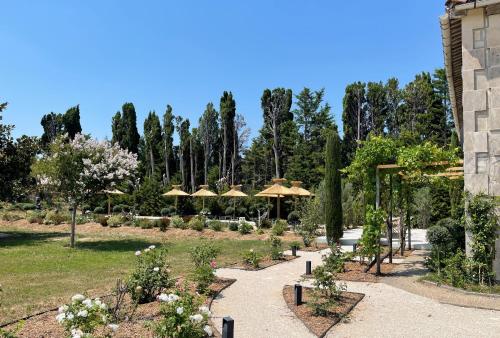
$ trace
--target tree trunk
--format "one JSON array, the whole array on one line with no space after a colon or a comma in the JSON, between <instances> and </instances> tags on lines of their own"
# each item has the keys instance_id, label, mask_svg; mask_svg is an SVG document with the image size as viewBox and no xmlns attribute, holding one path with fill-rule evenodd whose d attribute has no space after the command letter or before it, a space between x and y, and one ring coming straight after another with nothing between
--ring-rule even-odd
<instances>
[{"instance_id":1,"label":"tree trunk","mask_svg":"<svg viewBox=\"0 0 500 338\"><path fill-rule=\"evenodd\" d=\"M193 150L192 145L192 139L190 139L190 165L191 183L191 187L192 193L194 193L196 188L195 185L194 166Z\"/></svg>"},{"instance_id":2,"label":"tree trunk","mask_svg":"<svg viewBox=\"0 0 500 338\"><path fill-rule=\"evenodd\" d=\"M225 122L223 122L223 150L222 173L222 177L224 177L226 176L227 156L227 126Z\"/></svg>"},{"instance_id":3,"label":"tree trunk","mask_svg":"<svg viewBox=\"0 0 500 338\"><path fill-rule=\"evenodd\" d=\"M273 126L273 140L274 140L273 144L273 148L275 160L275 170L276 178L280 178L280 169L281 171L278 149L279 151L278 145L279 140L276 121L274 121Z\"/></svg>"},{"instance_id":4,"label":"tree trunk","mask_svg":"<svg viewBox=\"0 0 500 338\"><path fill-rule=\"evenodd\" d=\"M358 100L357 109L357 145L359 148L359 142L361 138L360 123L361 125L361 116L360 97L360 92L358 88L357 97L357 102Z\"/></svg>"},{"instance_id":5,"label":"tree trunk","mask_svg":"<svg viewBox=\"0 0 500 338\"><path fill-rule=\"evenodd\" d=\"M155 175L154 174L154 158L153 151L154 150L150 149L150 158L151 172L151 176Z\"/></svg>"},{"instance_id":6,"label":"tree trunk","mask_svg":"<svg viewBox=\"0 0 500 338\"><path fill-rule=\"evenodd\" d=\"M180 167L181 173L182 187L185 188L186 184L185 180L184 155L182 149L182 145L180 146L179 157Z\"/></svg>"},{"instance_id":7,"label":"tree trunk","mask_svg":"<svg viewBox=\"0 0 500 338\"><path fill-rule=\"evenodd\" d=\"M233 152L232 156L231 173L231 177L232 185L236 184L235 183L235 168L236 162L237 144L237 132L235 127L235 131L233 137Z\"/></svg>"},{"instance_id":8,"label":"tree trunk","mask_svg":"<svg viewBox=\"0 0 500 338\"><path fill-rule=\"evenodd\" d=\"M207 147L205 147L204 160L204 184L207 185L208 183L208 158L209 154L207 150Z\"/></svg>"},{"instance_id":9,"label":"tree trunk","mask_svg":"<svg viewBox=\"0 0 500 338\"><path fill-rule=\"evenodd\" d=\"M72 207L71 227L70 246L72 248L76 247L75 246L76 228L76 217L77 205L74 201Z\"/></svg>"}]
</instances>

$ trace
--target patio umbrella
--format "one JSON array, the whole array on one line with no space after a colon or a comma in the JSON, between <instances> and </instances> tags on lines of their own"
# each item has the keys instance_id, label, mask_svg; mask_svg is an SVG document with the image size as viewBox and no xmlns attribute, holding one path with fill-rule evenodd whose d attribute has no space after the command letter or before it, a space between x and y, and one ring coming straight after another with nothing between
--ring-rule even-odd
<instances>
[{"instance_id":1,"label":"patio umbrella","mask_svg":"<svg viewBox=\"0 0 500 338\"><path fill-rule=\"evenodd\" d=\"M227 192L221 195L221 196L225 197L229 197L233 198L233 206L234 212L233 217L235 217L235 210L236 202L236 198L241 197L247 197L248 195L242 192L241 189L241 185L232 185L230 190Z\"/></svg>"},{"instance_id":2,"label":"patio umbrella","mask_svg":"<svg viewBox=\"0 0 500 338\"><path fill-rule=\"evenodd\" d=\"M163 194L163 196L171 197L175 197L175 207L177 213L178 200L178 197L181 196L189 196L189 194L181 190L181 185L172 185L172 190L169 191Z\"/></svg>"},{"instance_id":3,"label":"patio umbrella","mask_svg":"<svg viewBox=\"0 0 500 338\"><path fill-rule=\"evenodd\" d=\"M108 197L108 215L110 215L111 211L111 195L124 195L125 193L116 189L112 189L114 190L103 190L103 194L104 192Z\"/></svg>"},{"instance_id":4,"label":"patio umbrella","mask_svg":"<svg viewBox=\"0 0 500 338\"><path fill-rule=\"evenodd\" d=\"M293 195L293 192L288 188L282 185L286 180L287 179L275 178L277 179L273 179L274 184L270 187L260 192L260 194L267 195L276 195L277 201L277 218L280 219L280 199L281 197Z\"/></svg>"},{"instance_id":5,"label":"patio umbrella","mask_svg":"<svg viewBox=\"0 0 500 338\"><path fill-rule=\"evenodd\" d=\"M305 189L301 187L302 182L300 181L291 181L292 187L289 189L294 193L295 205L295 209L297 209L297 197L311 197L312 195L312 193Z\"/></svg>"},{"instance_id":6,"label":"patio umbrella","mask_svg":"<svg viewBox=\"0 0 500 338\"><path fill-rule=\"evenodd\" d=\"M200 185L200 189L191 195L193 197L202 197L203 205L203 209L205 209L205 197L213 197L218 196L217 194L209 190L208 189L209 186L207 185Z\"/></svg>"}]
</instances>

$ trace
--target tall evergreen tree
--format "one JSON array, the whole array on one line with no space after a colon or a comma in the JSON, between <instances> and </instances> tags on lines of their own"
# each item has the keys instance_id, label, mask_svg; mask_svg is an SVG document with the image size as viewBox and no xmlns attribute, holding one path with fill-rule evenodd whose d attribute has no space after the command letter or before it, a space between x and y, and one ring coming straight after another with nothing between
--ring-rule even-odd
<instances>
[{"instance_id":1,"label":"tall evergreen tree","mask_svg":"<svg viewBox=\"0 0 500 338\"><path fill-rule=\"evenodd\" d=\"M69 108L64 115L63 114L62 120L64 127L64 132L68 134L68 136L72 139L74 139L75 135L79 133L81 133L82 130L80 122L80 114L79 105L76 105L76 106Z\"/></svg>"},{"instance_id":2,"label":"tall evergreen tree","mask_svg":"<svg viewBox=\"0 0 500 338\"><path fill-rule=\"evenodd\" d=\"M361 82L357 82L346 86L345 93L343 100L343 112L342 116L343 126L343 134L344 134L342 146L343 146L343 161L346 166L351 161L360 142L366 138L368 124L366 116L366 109L365 84Z\"/></svg>"},{"instance_id":3,"label":"tall evergreen tree","mask_svg":"<svg viewBox=\"0 0 500 338\"><path fill-rule=\"evenodd\" d=\"M222 151L222 177L228 177L229 172L229 164L232 158L235 133L234 128L234 121L236 113L236 105L235 101L231 92L224 91L224 92L220 100L220 112L222 135L223 150Z\"/></svg>"},{"instance_id":4,"label":"tall evergreen tree","mask_svg":"<svg viewBox=\"0 0 500 338\"><path fill-rule=\"evenodd\" d=\"M125 103L122 107L121 129L123 134L122 142L120 145L121 147L130 151L137 154L138 150L140 136L137 129L137 118L135 108L132 103Z\"/></svg>"},{"instance_id":5,"label":"tall evergreen tree","mask_svg":"<svg viewBox=\"0 0 500 338\"><path fill-rule=\"evenodd\" d=\"M112 144L117 143L121 145L123 141L122 118L121 114L119 111L113 116L112 121Z\"/></svg>"},{"instance_id":6,"label":"tall evergreen tree","mask_svg":"<svg viewBox=\"0 0 500 338\"><path fill-rule=\"evenodd\" d=\"M372 132L377 135L383 135L388 112L388 103L387 98L386 88L382 82L370 82L367 84L366 101L366 106L368 127L368 131Z\"/></svg>"},{"instance_id":7,"label":"tall evergreen tree","mask_svg":"<svg viewBox=\"0 0 500 338\"><path fill-rule=\"evenodd\" d=\"M190 155L190 123L189 119L184 119L178 115L175 119L176 121L176 127L180 140L178 149L179 151L179 168L180 168L182 184L184 188L188 187L187 165Z\"/></svg>"},{"instance_id":8,"label":"tall evergreen tree","mask_svg":"<svg viewBox=\"0 0 500 338\"><path fill-rule=\"evenodd\" d=\"M170 184L172 172L171 173L170 161L172 160L173 150L173 135L175 130L174 123L174 116L172 112L172 107L168 104L166 110L163 116L162 134L163 142L163 157L165 165L166 184Z\"/></svg>"},{"instance_id":9,"label":"tall evergreen tree","mask_svg":"<svg viewBox=\"0 0 500 338\"><path fill-rule=\"evenodd\" d=\"M399 136L401 128L401 118L400 116L402 100L402 95L401 91L399 87L399 83L398 79L394 78L390 78L387 82L385 86L387 105L387 110L386 123L387 133L392 136L397 137Z\"/></svg>"},{"instance_id":10,"label":"tall evergreen tree","mask_svg":"<svg viewBox=\"0 0 500 338\"><path fill-rule=\"evenodd\" d=\"M203 147L204 161L203 166L204 184L208 184L208 171L209 167L213 162L217 144L219 131L218 118L218 113L215 109L212 102L208 103L204 112L199 122L199 132Z\"/></svg>"},{"instance_id":11,"label":"tall evergreen tree","mask_svg":"<svg viewBox=\"0 0 500 338\"><path fill-rule=\"evenodd\" d=\"M41 144L45 147L47 146L55 140L57 136L63 134L64 130L63 116L61 114L57 114L53 112L44 115L41 120L41 124L43 129L43 133L41 137Z\"/></svg>"},{"instance_id":12,"label":"tall evergreen tree","mask_svg":"<svg viewBox=\"0 0 500 338\"><path fill-rule=\"evenodd\" d=\"M160 161L162 141L161 127L159 119L154 111L150 112L144 122L144 133L145 151L148 165L147 166L148 170L147 170L150 175L155 175L155 170L156 164Z\"/></svg>"},{"instance_id":13,"label":"tall evergreen tree","mask_svg":"<svg viewBox=\"0 0 500 338\"><path fill-rule=\"evenodd\" d=\"M283 173L282 162L282 131L281 126L287 122L293 120L293 115L290 110L292 103L292 92L290 89L280 88L276 88L272 90L265 89L261 99L261 105L264 117L264 130L268 139L272 145L274 155L275 175L278 178L282 177Z\"/></svg>"},{"instance_id":14,"label":"tall evergreen tree","mask_svg":"<svg viewBox=\"0 0 500 338\"><path fill-rule=\"evenodd\" d=\"M325 154L326 161L325 168L325 219L327 240L329 244L339 241L343 234L342 200L341 181L340 171L341 167L341 145L337 130L335 129L328 133Z\"/></svg>"}]
</instances>

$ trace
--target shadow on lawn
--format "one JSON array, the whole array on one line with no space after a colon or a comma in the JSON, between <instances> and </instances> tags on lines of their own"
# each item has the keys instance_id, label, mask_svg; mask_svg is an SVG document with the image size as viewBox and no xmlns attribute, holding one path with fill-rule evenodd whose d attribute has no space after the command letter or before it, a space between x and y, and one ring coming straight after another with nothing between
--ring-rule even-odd
<instances>
[{"instance_id":1,"label":"shadow on lawn","mask_svg":"<svg viewBox=\"0 0 500 338\"><path fill-rule=\"evenodd\" d=\"M145 249L151 245L156 245L154 246L159 247L162 243L138 239L121 239L119 240L104 240L82 241L76 243L77 249L91 250L96 251L134 251L141 250Z\"/></svg>"},{"instance_id":2,"label":"shadow on lawn","mask_svg":"<svg viewBox=\"0 0 500 338\"><path fill-rule=\"evenodd\" d=\"M0 236L0 247L12 246L27 245L35 245L40 242L53 240L53 239L69 237L69 233L59 232L35 232L13 231L0 231L0 233L4 236Z\"/></svg>"}]
</instances>

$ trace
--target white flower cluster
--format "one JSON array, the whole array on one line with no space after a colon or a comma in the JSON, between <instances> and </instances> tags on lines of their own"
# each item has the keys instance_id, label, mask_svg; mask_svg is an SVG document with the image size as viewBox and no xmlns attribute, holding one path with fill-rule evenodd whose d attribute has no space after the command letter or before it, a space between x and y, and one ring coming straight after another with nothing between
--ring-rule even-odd
<instances>
[{"instance_id":1,"label":"white flower cluster","mask_svg":"<svg viewBox=\"0 0 500 338\"><path fill-rule=\"evenodd\" d=\"M65 327L70 333L72 338L82 338L88 336L88 332L82 332L82 323L89 322L97 322L97 324L108 324L108 326L113 332L117 330L118 326L117 324L108 323L107 305L98 298L93 300L81 294L75 294L71 299L71 304L59 307L57 316L56 317L57 322Z\"/></svg>"},{"instance_id":2,"label":"white flower cluster","mask_svg":"<svg viewBox=\"0 0 500 338\"><path fill-rule=\"evenodd\" d=\"M149 252L150 251L155 249L157 247L154 245L150 245L149 247L143 250L143 252L141 250L137 250L135 253L135 256L139 256L144 252L145 253ZM159 270L154 270L156 271L160 270L158 269Z\"/></svg>"},{"instance_id":3,"label":"white flower cluster","mask_svg":"<svg viewBox=\"0 0 500 338\"><path fill-rule=\"evenodd\" d=\"M166 302L170 304L179 300L180 298L178 295L174 294L166 294L162 293L158 296L158 300L159 300L162 302Z\"/></svg>"}]
</instances>

